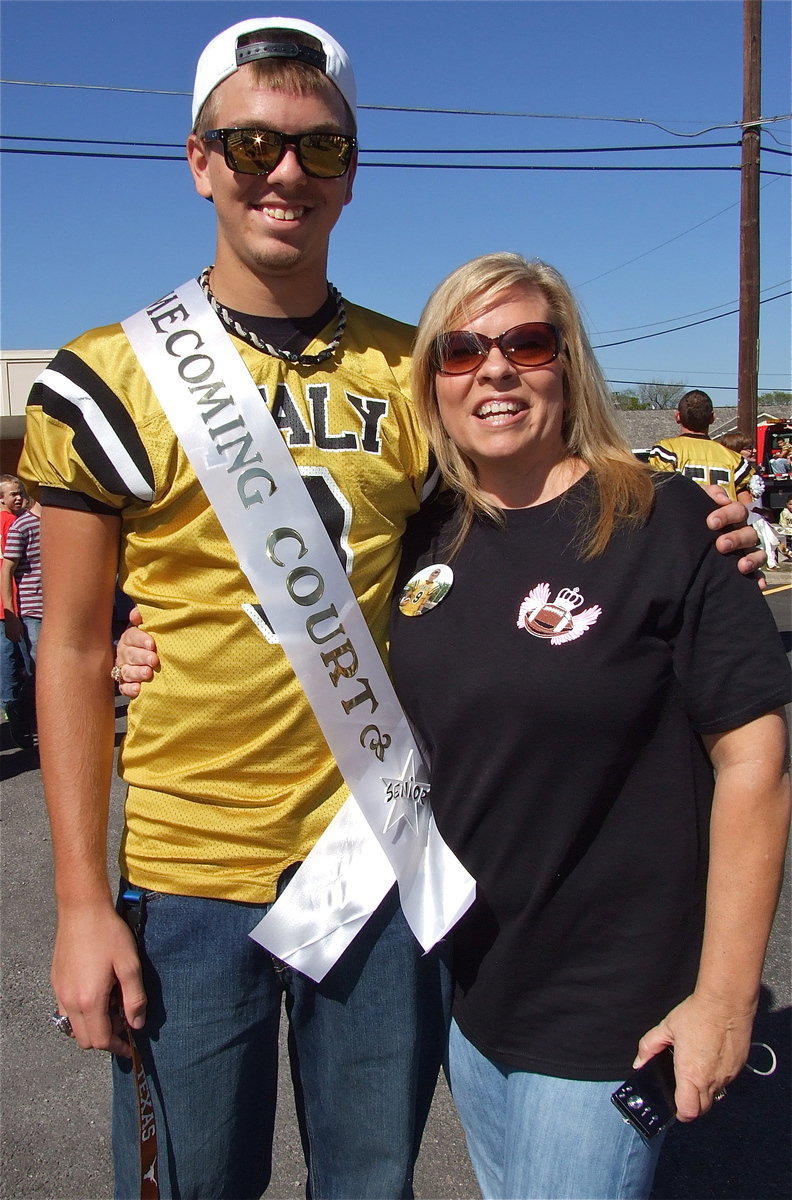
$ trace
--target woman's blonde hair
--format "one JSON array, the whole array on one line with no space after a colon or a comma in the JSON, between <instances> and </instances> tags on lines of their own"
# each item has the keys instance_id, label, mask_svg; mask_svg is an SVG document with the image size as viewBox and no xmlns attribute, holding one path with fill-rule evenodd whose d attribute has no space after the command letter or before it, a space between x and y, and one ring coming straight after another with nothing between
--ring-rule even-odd
<instances>
[{"instance_id":1,"label":"woman's blonde hair","mask_svg":"<svg viewBox=\"0 0 792 1200\"><path fill-rule=\"evenodd\" d=\"M564 368L563 385L565 406L563 436L567 452L587 465L598 494L598 506L582 518L581 547L585 559L601 555L618 525L643 525L653 506L654 489L649 469L635 458L619 431L612 415L613 400L586 335L574 296L560 272L540 260L527 260L516 253L504 252L481 256L457 268L434 290L421 316L413 354L412 393L415 407L447 483L460 499L460 518L452 550L458 550L477 513L502 522L502 510L482 494L474 464L451 440L441 420L436 390L436 371L432 351L437 336L463 326L510 293L538 289L548 305L548 321L559 328L564 343L559 359Z\"/></svg>"}]
</instances>

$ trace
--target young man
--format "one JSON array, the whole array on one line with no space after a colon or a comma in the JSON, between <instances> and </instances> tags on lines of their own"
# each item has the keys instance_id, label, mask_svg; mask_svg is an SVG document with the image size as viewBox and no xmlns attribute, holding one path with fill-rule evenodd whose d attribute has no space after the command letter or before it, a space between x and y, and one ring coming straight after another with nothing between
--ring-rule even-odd
<instances>
[{"instance_id":1,"label":"young man","mask_svg":"<svg viewBox=\"0 0 792 1200\"><path fill-rule=\"evenodd\" d=\"M650 452L649 462L654 470L681 473L703 485L720 485L732 498L748 505L753 501L749 485L753 470L749 462L739 453L709 438L708 430L715 420L712 400L705 392L695 389L688 392L680 399L675 415L675 420L680 429L680 437L661 440Z\"/></svg>"},{"instance_id":2,"label":"young man","mask_svg":"<svg viewBox=\"0 0 792 1200\"><path fill-rule=\"evenodd\" d=\"M442 1051L445 1012L438 955L423 955L391 892L320 985L275 960L247 937L294 866L305 858L347 795L313 712L125 335L117 325L85 334L59 353L30 396L24 474L40 481L47 618L41 640L39 718L59 912L52 977L58 1004L80 1046L115 1052L114 1150L118 1196L138 1195L137 1118L126 1043L115 998L134 1031L151 1085L158 1137L161 1193L169 1196L258 1197L269 1181L280 1005L286 994L294 1082L312 1197L410 1197L412 1170ZM266 403L323 519L381 651L402 532L429 480L428 451L406 396L411 329L341 300L326 279L329 235L350 197L355 168L354 82L345 52L324 31L297 20L244 21L216 37L199 59L188 158L198 194L214 202L218 229L216 263L202 275L203 286ZM121 769L129 788L120 866L127 881L120 909L137 926L138 943L115 909L105 866L105 835L113 743L110 620L119 555L121 586L137 601L163 666L131 710ZM248 471L265 475L234 419L225 423L220 399L206 419L241 496L254 504ZM201 384L200 337L176 326L177 306L150 309L200 400L210 404L219 387ZM326 622L310 627L317 642L327 636ZM730 533L723 549L752 542Z\"/></svg>"},{"instance_id":3,"label":"young man","mask_svg":"<svg viewBox=\"0 0 792 1200\"><path fill-rule=\"evenodd\" d=\"M301 686L253 607L257 601L120 327L81 337L58 355L31 395L25 473L41 483L48 619L41 643L40 729L54 840L59 917L53 971L54 991L80 1045L115 1051L114 1147L118 1195L139 1195L135 1098L122 1030L108 1015L118 985L126 1018L136 1030L154 1098L162 1195L257 1198L269 1182L280 1008L285 991L291 1018L291 1056L313 1196L406 1197L442 1051L439 958L423 954L391 894L321 986L285 968L246 936L273 900L284 873L304 859L345 798L343 783ZM198 193L214 202L218 220L217 254L208 278L211 295L284 436L360 595L367 622L382 646L401 533L428 479L428 452L406 397L410 329L342 301L327 285L328 236L351 196L355 167L354 81L345 53L325 32L297 21L282 35L268 22L247 21L216 38L200 58L188 157ZM167 667L138 703L124 749L122 770L129 787L121 862L123 876L143 892L142 980L131 930L115 911L104 864L104 835L113 742L110 619L119 551L121 586L138 602ZM268 171L254 174L228 165L257 149L210 132L238 127L277 132ZM83 683L66 711L61 698L78 672Z\"/></svg>"}]
</instances>

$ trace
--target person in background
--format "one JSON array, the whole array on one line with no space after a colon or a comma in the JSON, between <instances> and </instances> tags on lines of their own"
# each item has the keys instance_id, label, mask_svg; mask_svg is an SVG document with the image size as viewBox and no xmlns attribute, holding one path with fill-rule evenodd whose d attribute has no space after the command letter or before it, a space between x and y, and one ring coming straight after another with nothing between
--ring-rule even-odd
<instances>
[{"instance_id":1,"label":"person in background","mask_svg":"<svg viewBox=\"0 0 792 1200\"><path fill-rule=\"evenodd\" d=\"M717 439L721 445L740 454L749 464L753 470L748 484L751 500L747 506L750 510L754 510L761 505L765 489L765 483L758 469L756 459L756 447L752 438L737 431L732 431Z\"/></svg>"},{"instance_id":2,"label":"person in background","mask_svg":"<svg viewBox=\"0 0 792 1200\"><path fill-rule=\"evenodd\" d=\"M27 677L26 660L19 640L6 636L5 611L0 591L0 615L3 625L0 635L0 688L2 695L0 706L3 721L7 722L13 739L20 748L31 748L30 721L23 716L23 707L18 702ZM4 552L8 533L15 520L26 510L27 494L17 475L5 474L0 477L0 552ZM13 625L16 611L16 586L12 579L11 585L14 601L14 606L11 613Z\"/></svg>"},{"instance_id":3,"label":"person in background","mask_svg":"<svg viewBox=\"0 0 792 1200\"><path fill-rule=\"evenodd\" d=\"M465 263L438 287L422 314L413 356L412 397L450 491L411 520L392 609L390 663L397 691L431 761L431 804L441 833L477 880L477 899L454 932L455 1001L449 1048L449 1080L483 1196L501 1200L648 1197L662 1135L648 1145L611 1105L610 1096L631 1069L672 1047L678 1119L691 1122L709 1109L746 1062L766 946L782 876L790 807L784 703L790 699L790 671L762 595L716 554L702 518L712 502L681 475L656 475L634 458L613 424L608 391L568 285L552 267L504 252ZM439 569L453 580L441 603L415 617L398 604L413 580Z\"/></svg>"},{"instance_id":4,"label":"person in background","mask_svg":"<svg viewBox=\"0 0 792 1200\"><path fill-rule=\"evenodd\" d=\"M790 559L785 545L780 524L774 524L773 513L771 509L758 506L754 506L748 516L749 524L756 530L759 543L766 556L766 564L768 569L775 569L779 564L779 558Z\"/></svg>"},{"instance_id":5,"label":"person in background","mask_svg":"<svg viewBox=\"0 0 792 1200\"><path fill-rule=\"evenodd\" d=\"M762 507L762 500L765 490L765 483L756 467L756 449L752 439L748 436L735 431L720 438L721 444L741 454L754 468L754 472L749 482L749 488L752 498L749 508L748 522L756 531L759 544L765 552L767 567L774 570L777 566L779 556L789 558L788 548L784 542L782 529L775 525L772 510Z\"/></svg>"},{"instance_id":6,"label":"person in background","mask_svg":"<svg viewBox=\"0 0 792 1200\"><path fill-rule=\"evenodd\" d=\"M6 639L14 643L22 658L25 675L17 697L10 706L9 721L13 737L21 748L32 749L35 743L36 718L35 705L35 678L37 650L43 614L40 545L41 506L33 500L10 527L6 538L0 570L0 592L5 614L4 627Z\"/></svg>"},{"instance_id":7,"label":"person in background","mask_svg":"<svg viewBox=\"0 0 792 1200\"><path fill-rule=\"evenodd\" d=\"M792 496L790 496L780 514L779 523L782 532L785 538L785 542L787 551L792 551Z\"/></svg>"},{"instance_id":8,"label":"person in background","mask_svg":"<svg viewBox=\"0 0 792 1200\"><path fill-rule=\"evenodd\" d=\"M681 473L703 485L720 484L733 499L739 499L748 506L752 499L749 487L752 469L742 455L709 438L708 430L714 421L714 411L711 399L705 392L695 389L686 393L680 400L674 415L681 434L677 437L661 440L650 451L649 464L654 470Z\"/></svg>"},{"instance_id":9,"label":"person in background","mask_svg":"<svg viewBox=\"0 0 792 1200\"><path fill-rule=\"evenodd\" d=\"M723 446L738 453L750 463L755 465L756 459L756 449L754 439L747 435L736 430L725 434L717 439L718 443Z\"/></svg>"},{"instance_id":10,"label":"person in background","mask_svg":"<svg viewBox=\"0 0 792 1200\"><path fill-rule=\"evenodd\" d=\"M40 544L41 506L34 500L12 525L6 538L0 573L0 586L5 614L7 638L23 647L28 659L28 673L33 676L43 613Z\"/></svg>"},{"instance_id":11,"label":"person in background","mask_svg":"<svg viewBox=\"0 0 792 1200\"><path fill-rule=\"evenodd\" d=\"M2 474L0 478L0 528L6 532L11 523L25 510L27 498L26 492L18 477L11 474ZM3 516L4 512L9 516Z\"/></svg>"}]
</instances>

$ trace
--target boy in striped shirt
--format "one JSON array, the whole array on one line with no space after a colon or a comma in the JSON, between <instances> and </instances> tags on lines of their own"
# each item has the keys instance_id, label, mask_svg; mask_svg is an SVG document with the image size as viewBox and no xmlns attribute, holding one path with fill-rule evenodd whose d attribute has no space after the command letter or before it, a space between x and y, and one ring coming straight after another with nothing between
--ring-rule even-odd
<instances>
[{"instance_id":1,"label":"boy in striped shirt","mask_svg":"<svg viewBox=\"0 0 792 1200\"><path fill-rule=\"evenodd\" d=\"M35 725L35 713L33 681L37 646L42 616L42 599L40 557L40 505L35 502L17 518L7 532L0 572L0 589L4 611L5 637L19 646L28 677L23 685L18 698L9 708L8 713L12 735L19 746L24 749L32 748Z\"/></svg>"}]
</instances>

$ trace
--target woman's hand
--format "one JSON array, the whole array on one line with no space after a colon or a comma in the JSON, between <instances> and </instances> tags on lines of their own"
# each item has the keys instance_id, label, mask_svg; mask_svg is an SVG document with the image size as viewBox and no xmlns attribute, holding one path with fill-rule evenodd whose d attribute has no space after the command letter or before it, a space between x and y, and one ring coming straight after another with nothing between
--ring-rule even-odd
<instances>
[{"instance_id":1,"label":"woman's hand","mask_svg":"<svg viewBox=\"0 0 792 1200\"><path fill-rule=\"evenodd\" d=\"M779 893L789 829L791 800L788 767L788 740L784 709L779 709L723 733L702 735L715 773L715 787L710 824L710 850L704 935L695 990L640 1039L636 1067L667 1046L673 1047L677 1116L682 1121L692 1121L710 1108L715 1097L744 1067L749 1052L752 1028L760 990L763 960Z\"/></svg>"},{"instance_id":2,"label":"woman's hand","mask_svg":"<svg viewBox=\"0 0 792 1200\"><path fill-rule=\"evenodd\" d=\"M154 639L140 628L143 619L136 606L129 615L129 625L118 641L116 653L116 665L122 674L117 683L120 693L130 698L139 696L141 683L153 679L154 673L160 666Z\"/></svg>"},{"instance_id":3,"label":"woman's hand","mask_svg":"<svg viewBox=\"0 0 792 1200\"><path fill-rule=\"evenodd\" d=\"M747 1060L750 1044L754 1013L734 1011L698 996L695 992L675 1008L657 1025L641 1038L633 1068L638 1068L667 1046L673 1047L676 1084L675 1101L678 1120L689 1122L709 1111L719 1090L724 1088L737 1076Z\"/></svg>"}]
</instances>

